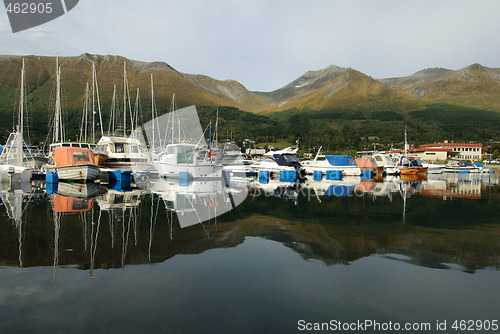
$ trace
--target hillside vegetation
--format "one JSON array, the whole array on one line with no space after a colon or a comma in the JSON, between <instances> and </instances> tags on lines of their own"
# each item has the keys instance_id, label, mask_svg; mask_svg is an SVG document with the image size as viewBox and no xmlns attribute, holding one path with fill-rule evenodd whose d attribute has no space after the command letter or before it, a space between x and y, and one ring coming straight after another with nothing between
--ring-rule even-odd
<instances>
[{"instance_id":1,"label":"hillside vegetation","mask_svg":"<svg viewBox=\"0 0 500 334\"><path fill-rule=\"evenodd\" d=\"M376 80L354 69L335 66L316 71L309 71L289 84L272 92L251 92L235 80L220 81L200 74L188 74L180 72L163 62L146 63L127 59L119 56L84 55L60 58L64 118L69 138L76 139L83 109L86 83L91 81L92 61L96 67L104 129L108 127L113 94L116 90L117 124L123 112L123 72L126 65L130 99L133 107L138 91L139 123L151 120L151 74L154 79L154 90L156 105L160 114L169 111L173 93L178 108L196 104L202 123L215 122L217 108L219 112L219 136L232 138L239 141L248 138L261 142L294 141L299 137L302 147L321 145L330 150L356 150L370 147L375 143L382 143L386 146L402 147L405 123L408 127L410 141L420 143L447 140L484 142L500 139L500 69L488 68L475 64L457 71L439 68L423 70L407 77ZM30 141L37 143L45 141L54 107L56 58L35 56L0 56L0 125L3 143L14 123L18 107L21 65L23 57L26 63L25 78L25 103L29 118Z\"/></svg>"}]
</instances>

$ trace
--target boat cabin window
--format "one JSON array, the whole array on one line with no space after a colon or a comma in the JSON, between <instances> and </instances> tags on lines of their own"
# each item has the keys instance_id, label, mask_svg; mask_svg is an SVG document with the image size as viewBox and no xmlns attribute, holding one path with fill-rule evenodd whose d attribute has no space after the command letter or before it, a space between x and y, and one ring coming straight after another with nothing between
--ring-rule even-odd
<instances>
[{"instance_id":1,"label":"boat cabin window","mask_svg":"<svg viewBox=\"0 0 500 334\"><path fill-rule=\"evenodd\" d=\"M192 146L178 146L177 161L179 163L193 163L193 154L194 154Z\"/></svg>"},{"instance_id":2,"label":"boat cabin window","mask_svg":"<svg viewBox=\"0 0 500 334\"><path fill-rule=\"evenodd\" d=\"M132 146L131 147L131 152L134 153L139 153L139 147L134 145Z\"/></svg>"},{"instance_id":3,"label":"boat cabin window","mask_svg":"<svg viewBox=\"0 0 500 334\"><path fill-rule=\"evenodd\" d=\"M64 143L60 146L66 147L70 147L72 145L69 143Z\"/></svg>"},{"instance_id":4,"label":"boat cabin window","mask_svg":"<svg viewBox=\"0 0 500 334\"><path fill-rule=\"evenodd\" d=\"M88 152L73 152L73 160L76 162L85 161L89 161L89 156Z\"/></svg>"},{"instance_id":5,"label":"boat cabin window","mask_svg":"<svg viewBox=\"0 0 500 334\"><path fill-rule=\"evenodd\" d=\"M317 159L317 161L325 161L326 159L326 157L324 156L319 156Z\"/></svg>"},{"instance_id":6,"label":"boat cabin window","mask_svg":"<svg viewBox=\"0 0 500 334\"><path fill-rule=\"evenodd\" d=\"M173 146L168 146L166 150L165 154L175 154L175 147Z\"/></svg>"},{"instance_id":7,"label":"boat cabin window","mask_svg":"<svg viewBox=\"0 0 500 334\"><path fill-rule=\"evenodd\" d=\"M383 160L381 156L375 156L376 161L382 162Z\"/></svg>"},{"instance_id":8,"label":"boat cabin window","mask_svg":"<svg viewBox=\"0 0 500 334\"><path fill-rule=\"evenodd\" d=\"M115 152L118 153L123 153L125 152L124 145L123 143L115 143Z\"/></svg>"}]
</instances>

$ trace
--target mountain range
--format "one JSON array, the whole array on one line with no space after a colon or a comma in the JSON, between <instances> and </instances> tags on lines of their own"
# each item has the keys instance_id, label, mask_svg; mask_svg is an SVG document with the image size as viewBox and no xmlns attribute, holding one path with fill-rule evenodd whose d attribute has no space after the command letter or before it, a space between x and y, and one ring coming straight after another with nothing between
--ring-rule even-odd
<instances>
[{"instance_id":1,"label":"mountain range","mask_svg":"<svg viewBox=\"0 0 500 334\"><path fill-rule=\"evenodd\" d=\"M177 107L192 105L214 108L224 106L256 114L269 115L289 111L300 111L335 112L339 110L345 113L370 110L376 112L360 119L374 119L379 115L387 117L388 113L403 115L424 109L429 105L443 104L468 108L472 114L474 110L491 111L500 114L500 68L490 68L474 64L459 70L436 68L425 69L406 77L375 79L351 68L338 67L333 65L321 70L309 71L290 83L272 92L261 92L251 91L235 80L217 80L204 75L183 73L163 62L145 62L128 59L120 56L83 54L75 57L60 57L63 105L74 117L73 124L77 124L77 111L83 109L86 83L91 81L92 63L95 62L102 109L109 114L114 88L116 86L117 106L123 106L123 76L125 63L132 104L138 89L140 96L139 100L142 110L151 110L151 73L154 79L154 92L156 104L160 112L168 111L174 93ZM25 60L26 103L35 113L37 123L47 122L55 99L55 78L56 58L41 56L5 56L0 56L0 119L2 130L10 129L18 102L21 64ZM399 115L393 120L401 120Z\"/></svg>"},{"instance_id":2,"label":"mountain range","mask_svg":"<svg viewBox=\"0 0 500 334\"><path fill-rule=\"evenodd\" d=\"M123 66L127 65L127 77L133 94L138 87L145 104L150 98L150 75L154 74L154 88L157 105L167 108L174 92L178 105L229 106L256 113L298 109L326 110L341 107L368 105L374 102L388 101L411 102L410 104L419 106L430 103L443 102L463 106L487 110L500 111L500 68L489 68L476 64L457 70L438 68L425 69L409 76L397 78L375 79L354 69L334 66L315 71L309 71L290 83L272 92L260 92L250 91L237 81L231 80L217 80L204 75L183 73L162 62L153 62L149 63L127 59L119 56L83 54L79 56L59 58L63 86L66 91L67 102L70 107L80 107L85 93L85 85L90 79L92 61L96 64L98 82L103 103L110 105L113 89L113 85L117 85L118 96L123 96ZM0 91L3 97L0 101L2 109L17 101L15 88L18 84L22 58L26 63L26 74L28 98L49 100L55 83L55 57L27 56L0 56Z\"/></svg>"}]
</instances>

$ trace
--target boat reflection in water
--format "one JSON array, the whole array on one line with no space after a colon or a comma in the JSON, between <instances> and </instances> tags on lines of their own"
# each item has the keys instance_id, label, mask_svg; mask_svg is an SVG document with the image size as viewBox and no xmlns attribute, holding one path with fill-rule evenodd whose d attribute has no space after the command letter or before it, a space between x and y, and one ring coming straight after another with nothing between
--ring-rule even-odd
<instances>
[{"instance_id":1,"label":"boat reflection in water","mask_svg":"<svg viewBox=\"0 0 500 334\"><path fill-rule=\"evenodd\" d=\"M33 187L31 182L19 182L10 184L0 183L0 193L1 201L6 210L8 219L10 220L15 228L18 235L18 262L21 269L23 268L23 257L22 253L23 241L23 226L26 219L23 219L23 213L31 202L39 198L40 192Z\"/></svg>"},{"instance_id":2,"label":"boat reflection in water","mask_svg":"<svg viewBox=\"0 0 500 334\"><path fill-rule=\"evenodd\" d=\"M259 310L263 301L276 309L282 307L298 316L306 307L312 309L308 317L322 310L343 311L347 302L348 310L341 314L342 318L371 316L376 307L404 309L403 316L385 310L372 316L378 319L392 318L403 323L411 310L426 321L440 310L435 305L436 293L446 308L452 308L461 297L448 299L450 295L473 292L465 296L467 301L491 299L493 303L462 303L457 309L488 311L499 300L495 287L499 277L500 259L498 212L498 175L442 175L422 180L410 180L393 177L380 182L358 178L319 181L309 180L303 183L252 180L247 186L246 178L231 178L229 183L214 180L181 182L175 179L151 178L139 188L123 189L81 188L61 183L57 193L37 196L37 187L26 187L26 193L20 189L0 189L7 214L0 215L0 253L2 268L4 307L16 311L10 313L15 321L2 324L4 331L13 333L22 316L16 310L26 308L37 317L26 322L31 332L49 332L48 325L40 324L41 310L50 304L71 305L70 310L59 306L56 321L69 318L81 308L93 312L80 323L88 332L111 326L113 332L120 332L113 323L130 309L153 324L154 332L161 328L167 309L169 319L195 320L181 317L188 311L207 312L215 319L235 308L234 316L244 314L244 309ZM283 313L287 322L297 323L297 319ZM174 329L182 329L186 322L177 322ZM205 306L207 301L214 304L215 312ZM19 298L17 291L26 291L26 298ZM198 332L202 324L196 324L191 332ZM438 287L429 292L429 281ZM274 324L275 314L271 314L269 323ZM96 322L99 328L83 324ZM299 309L290 308L286 305L301 305ZM63 328L73 328L69 321Z\"/></svg>"},{"instance_id":3,"label":"boat reflection in water","mask_svg":"<svg viewBox=\"0 0 500 334\"><path fill-rule=\"evenodd\" d=\"M274 197L286 200L292 200L296 205L298 200L299 194L300 189L301 191L301 184L298 182L282 182L276 179L270 178L262 178L260 179L253 179L248 183L249 191L249 195L253 198L262 196L265 197Z\"/></svg>"},{"instance_id":4,"label":"boat reflection in water","mask_svg":"<svg viewBox=\"0 0 500 334\"><path fill-rule=\"evenodd\" d=\"M208 221L231 210L242 202L246 198L247 194L246 182L243 181L239 183L235 180L228 184L222 179L216 180L195 180L185 183L179 180L173 179L158 178L158 179L151 181L150 188L151 193L159 196L164 203L167 212L176 214L178 220L181 228L190 226Z\"/></svg>"}]
</instances>

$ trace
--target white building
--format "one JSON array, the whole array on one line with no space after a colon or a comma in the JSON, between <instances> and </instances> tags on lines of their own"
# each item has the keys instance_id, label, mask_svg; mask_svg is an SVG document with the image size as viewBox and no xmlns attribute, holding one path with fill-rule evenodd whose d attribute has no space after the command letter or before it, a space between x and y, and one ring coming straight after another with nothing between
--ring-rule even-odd
<instances>
[{"instance_id":1,"label":"white building","mask_svg":"<svg viewBox=\"0 0 500 334\"><path fill-rule=\"evenodd\" d=\"M453 154L451 155L456 155L456 159L461 160L480 161L482 158L482 144L468 143L451 143L444 141L446 142L440 143L428 144L422 145L419 147L427 150L429 149L438 148L450 150Z\"/></svg>"}]
</instances>

